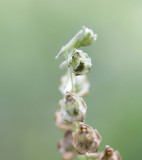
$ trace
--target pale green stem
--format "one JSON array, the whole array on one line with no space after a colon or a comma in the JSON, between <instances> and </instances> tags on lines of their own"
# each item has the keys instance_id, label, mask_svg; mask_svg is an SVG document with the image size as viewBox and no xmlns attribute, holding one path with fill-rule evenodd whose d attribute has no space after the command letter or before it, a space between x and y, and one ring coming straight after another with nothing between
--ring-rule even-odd
<instances>
[{"instance_id":1,"label":"pale green stem","mask_svg":"<svg viewBox=\"0 0 142 160\"><path fill-rule=\"evenodd\" d=\"M64 54L70 50L70 49L76 47L74 48L78 48L75 46L78 41L80 41L80 40L82 37L82 35L83 37L85 33L83 32L85 32L84 29L80 30L66 45L62 47L60 51L56 57L55 56L56 60L58 58L63 54Z\"/></svg>"},{"instance_id":2,"label":"pale green stem","mask_svg":"<svg viewBox=\"0 0 142 160\"><path fill-rule=\"evenodd\" d=\"M74 88L73 79L72 72L70 70L70 75L72 86L72 93L74 93Z\"/></svg>"},{"instance_id":3,"label":"pale green stem","mask_svg":"<svg viewBox=\"0 0 142 160\"><path fill-rule=\"evenodd\" d=\"M84 155L80 155L78 156L79 160L93 160L89 158Z\"/></svg>"},{"instance_id":4,"label":"pale green stem","mask_svg":"<svg viewBox=\"0 0 142 160\"><path fill-rule=\"evenodd\" d=\"M77 122L78 128L80 126L80 122L78 120Z\"/></svg>"}]
</instances>

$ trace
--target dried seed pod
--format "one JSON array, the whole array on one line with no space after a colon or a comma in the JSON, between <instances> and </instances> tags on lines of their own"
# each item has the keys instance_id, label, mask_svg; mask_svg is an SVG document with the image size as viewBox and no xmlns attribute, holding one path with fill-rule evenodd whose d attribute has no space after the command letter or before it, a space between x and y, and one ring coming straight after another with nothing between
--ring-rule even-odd
<instances>
[{"instance_id":1,"label":"dried seed pod","mask_svg":"<svg viewBox=\"0 0 142 160\"><path fill-rule=\"evenodd\" d=\"M77 132L75 132L72 134L73 140L73 145L78 153L81 154L85 154L86 152L90 153L95 152L97 152L99 146L102 139L100 135L97 130L95 130L91 127L83 123L81 123L78 128Z\"/></svg>"},{"instance_id":2,"label":"dried seed pod","mask_svg":"<svg viewBox=\"0 0 142 160\"><path fill-rule=\"evenodd\" d=\"M62 100L60 100L59 105L59 109L63 117L63 119L69 122L79 121L83 121L84 120L87 108L86 104L85 103L82 98L75 94L68 92L66 92L64 96L64 99Z\"/></svg>"},{"instance_id":3,"label":"dried seed pod","mask_svg":"<svg viewBox=\"0 0 142 160\"><path fill-rule=\"evenodd\" d=\"M87 96L89 92L90 84L86 75L76 76L73 75L73 82L75 90L75 93L79 96L84 97L82 96ZM67 72L64 76L61 77L61 81L60 84L59 89L63 95L64 94L66 93L66 91L72 92L70 91L72 91L72 87L70 75L69 74L71 73Z\"/></svg>"},{"instance_id":4,"label":"dried seed pod","mask_svg":"<svg viewBox=\"0 0 142 160\"><path fill-rule=\"evenodd\" d=\"M65 160L69 160L75 157L76 153L72 145L72 131L66 131L64 137L61 141L59 141L58 145L58 149L62 154L62 159Z\"/></svg>"},{"instance_id":5,"label":"dried seed pod","mask_svg":"<svg viewBox=\"0 0 142 160\"><path fill-rule=\"evenodd\" d=\"M64 46L62 48L56 57L56 59L60 57L60 55L64 54L70 50L70 49L74 48L78 48L82 46L87 46L92 44L97 38L97 34L94 34L92 30L84 26L82 28L70 41Z\"/></svg>"},{"instance_id":6,"label":"dried seed pod","mask_svg":"<svg viewBox=\"0 0 142 160\"><path fill-rule=\"evenodd\" d=\"M61 112L57 111L55 114L55 122L56 126L60 128L62 130L73 130L74 125L73 124L68 122L64 120L62 115Z\"/></svg>"},{"instance_id":7,"label":"dried seed pod","mask_svg":"<svg viewBox=\"0 0 142 160\"><path fill-rule=\"evenodd\" d=\"M86 156L90 158L96 158L98 160L122 160L119 152L118 151L114 151L114 149L107 145L106 146L106 147L104 151L105 152L95 153L87 153Z\"/></svg>"},{"instance_id":8,"label":"dried seed pod","mask_svg":"<svg viewBox=\"0 0 142 160\"><path fill-rule=\"evenodd\" d=\"M75 49L69 56L68 62L68 66L71 71L77 76L77 75L81 75L87 73L91 72L90 71L90 69L92 65L91 60L87 54L80 50Z\"/></svg>"}]
</instances>

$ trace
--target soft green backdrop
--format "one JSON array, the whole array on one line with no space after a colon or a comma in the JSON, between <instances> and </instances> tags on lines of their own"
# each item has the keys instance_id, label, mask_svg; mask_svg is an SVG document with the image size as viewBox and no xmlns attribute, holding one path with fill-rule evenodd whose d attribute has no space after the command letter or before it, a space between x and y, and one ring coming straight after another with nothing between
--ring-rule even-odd
<instances>
[{"instance_id":1,"label":"soft green backdrop","mask_svg":"<svg viewBox=\"0 0 142 160\"><path fill-rule=\"evenodd\" d=\"M55 60L54 58L62 46L84 25L93 29L98 35L98 40L91 46L83 49L91 56L93 65L89 77L91 84L90 95L85 100L88 106L87 117L87 123L98 129L103 138L100 150L104 149L105 145L108 144L119 150L122 156L123 160L141 160L142 136L142 0L60 0L1 0L0 3L0 160L59 160L61 159L56 147L57 141L62 137L62 133L54 125L54 113L57 109L58 101L62 97L58 90L59 81L65 70L59 70L58 66L63 59Z\"/></svg>"}]
</instances>

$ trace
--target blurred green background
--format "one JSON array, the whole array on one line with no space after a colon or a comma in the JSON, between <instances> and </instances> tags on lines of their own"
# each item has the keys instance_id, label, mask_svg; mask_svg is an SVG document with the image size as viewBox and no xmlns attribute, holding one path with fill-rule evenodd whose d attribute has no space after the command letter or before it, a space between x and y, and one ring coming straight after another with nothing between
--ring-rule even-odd
<instances>
[{"instance_id":1,"label":"blurred green background","mask_svg":"<svg viewBox=\"0 0 142 160\"><path fill-rule=\"evenodd\" d=\"M60 49L62 45L66 44L80 29L82 25L92 28L98 35L98 40L91 46L83 49L91 56L93 65L90 74L88 75L91 85L90 94L85 99L88 107L86 120L88 124L98 129L103 138L100 149L102 151L107 144L119 150L124 160L141 160L142 130L142 51L142 0L131 0L127 1L121 0L117 1L111 0L78 0L74 1L62 0L1 0L0 3L0 160L57 160L61 159L56 146L58 140L62 138L62 133L54 124L54 112L57 110L58 102L62 97L58 89L60 78L66 70L59 70L58 66L62 62L63 58L56 60L54 58Z\"/></svg>"}]
</instances>

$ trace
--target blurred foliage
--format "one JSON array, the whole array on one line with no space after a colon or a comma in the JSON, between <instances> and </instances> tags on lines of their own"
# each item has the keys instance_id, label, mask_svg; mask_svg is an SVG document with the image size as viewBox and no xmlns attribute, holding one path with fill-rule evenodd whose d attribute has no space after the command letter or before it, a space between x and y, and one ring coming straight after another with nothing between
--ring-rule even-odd
<instances>
[{"instance_id":1,"label":"blurred foliage","mask_svg":"<svg viewBox=\"0 0 142 160\"><path fill-rule=\"evenodd\" d=\"M58 90L59 81L65 70L59 70L58 66L63 59L56 60L54 59L61 47L71 39L80 29L82 25L92 28L98 35L98 40L91 46L84 49L91 57L93 65L89 77L91 84L91 88L89 96L85 98L88 108L86 120L88 124L98 129L103 138L100 150L104 150L106 143L119 150L123 159L134 160L141 160L142 126L141 127L142 115L142 83L142 46L142 0L119 1L109 0L97 1L99 0L89 0L85 1L79 0L75 1L59 0L1 0L0 3L0 160L45 160L50 159L54 160L61 159L56 146L58 140L64 135L54 125L54 113L57 109L58 105L58 100L62 98Z\"/></svg>"}]
</instances>

